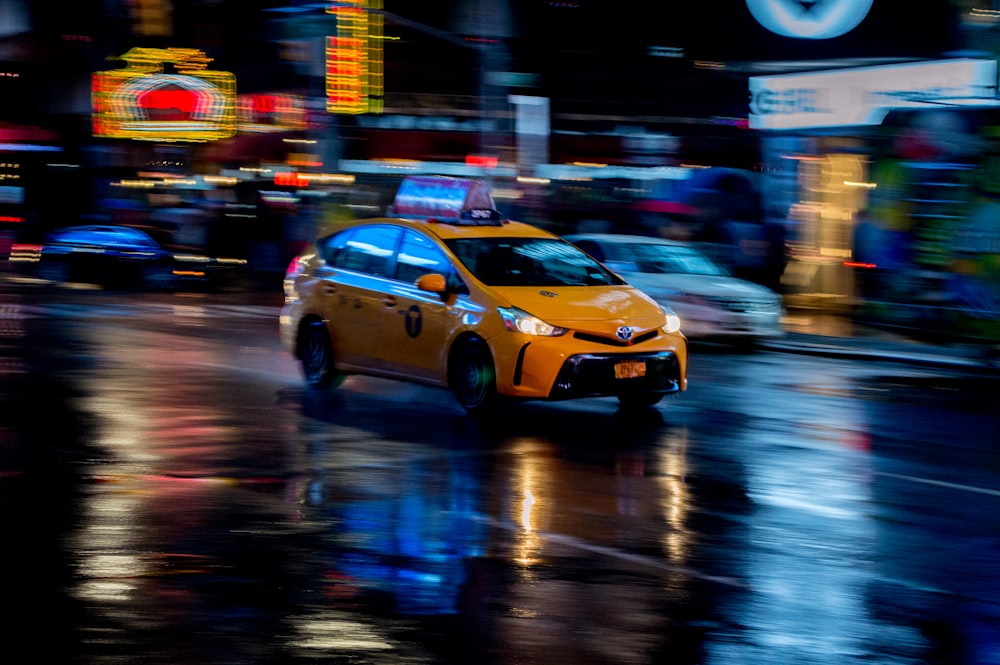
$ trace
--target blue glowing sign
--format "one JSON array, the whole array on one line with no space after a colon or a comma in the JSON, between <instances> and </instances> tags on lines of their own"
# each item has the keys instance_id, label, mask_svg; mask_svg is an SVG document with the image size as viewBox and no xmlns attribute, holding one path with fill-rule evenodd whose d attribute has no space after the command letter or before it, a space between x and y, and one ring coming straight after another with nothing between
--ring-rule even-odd
<instances>
[{"instance_id":1,"label":"blue glowing sign","mask_svg":"<svg viewBox=\"0 0 1000 665\"><path fill-rule=\"evenodd\" d=\"M862 22L871 8L873 0L815 0L808 2L797 0L747 0L747 5L751 13L760 24L771 32L787 37L822 40L840 36L852 30Z\"/></svg>"}]
</instances>

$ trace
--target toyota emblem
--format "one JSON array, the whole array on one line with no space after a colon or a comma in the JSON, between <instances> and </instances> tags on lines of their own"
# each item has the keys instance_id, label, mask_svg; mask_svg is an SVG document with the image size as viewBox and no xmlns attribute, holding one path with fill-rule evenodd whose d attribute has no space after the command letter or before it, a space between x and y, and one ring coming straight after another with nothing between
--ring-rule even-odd
<instances>
[{"instance_id":1,"label":"toyota emblem","mask_svg":"<svg viewBox=\"0 0 1000 665\"><path fill-rule=\"evenodd\" d=\"M623 341L629 341L632 337L633 333L633 329L628 326L622 326L617 329L616 334L617 338Z\"/></svg>"}]
</instances>

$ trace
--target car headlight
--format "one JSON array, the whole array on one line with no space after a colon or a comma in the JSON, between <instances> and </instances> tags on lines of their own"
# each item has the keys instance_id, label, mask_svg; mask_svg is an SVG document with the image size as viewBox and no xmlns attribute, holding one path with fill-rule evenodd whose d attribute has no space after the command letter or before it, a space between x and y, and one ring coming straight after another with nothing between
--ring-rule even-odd
<instances>
[{"instance_id":1,"label":"car headlight","mask_svg":"<svg viewBox=\"0 0 1000 665\"><path fill-rule=\"evenodd\" d=\"M663 310L666 317L666 322L663 327L664 330L669 333L675 333L679 331L681 327L681 321L678 315L671 309L667 307L662 307Z\"/></svg>"},{"instance_id":2,"label":"car headlight","mask_svg":"<svg viewBox=\"0 0 1000 665\"><path fill-rule=\"evenodd\" d=\"M500 307L498 310L508 330L531 335L556 337L567 333L568 329L554 326L526 312L515 307L505 308Z\"/></svg>"}]
</instances>

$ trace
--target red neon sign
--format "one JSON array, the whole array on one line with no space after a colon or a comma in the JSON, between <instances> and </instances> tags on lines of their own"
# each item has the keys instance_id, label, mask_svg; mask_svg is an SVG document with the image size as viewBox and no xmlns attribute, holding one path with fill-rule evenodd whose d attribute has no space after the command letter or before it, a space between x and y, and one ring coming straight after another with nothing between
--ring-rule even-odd
<instances>
[{"instance_id":1,"label":"red neon sign","mask_svg":"<svg viewBox=\"0 0 1000 665\"><path fill-rule=\"evenodd\" d=\"M176 117L171 119L181 119L181 116L188 117L199 106L196 94L192 91L176 87L156 89L140 95L136 101L140 107L153 111L177 111Z\"/></svg>"},{"instance_id":2,"label":"red neon sign","mask_svg":"<svg viewBox=\"0 0 1000 665\"><path fill-rule=\"evenodd\" d=\"M298 187L307 187L309 183L307 178L298 172L277 172L274 176L274 181L275 185Z\"/></svg>"},{"instance_id":3,"label":"red neon sign","mask_svg":"<svg viewBox=\"0 0 1000 665\"><path fill-rule=\"evenodd\" d=\"M484 155L467 155L465 161L467 165L489 168L496 168L499 162L497 157Z\"/></svg>"},{"instance_id":4,"label":"red neon sign","mask_svg":"<svg viewBox=\"0 0 1000 665\"><path fill-rule=\"evenodd\" d=\"M207 70L209 60L203 52L191 49L134 48L119 58L128 64L125 68L94 73L92 80L93 128L95 136L162 141L209 141L233 136L236 131L236 82L233 73ZM165 73L165 64L172 64L175 73Z\"/></svg>"},{"instance_id":5,"label":"red neon sign","mask_svg":"<svg viewBox=\"0 0 1000 665\"><path fill-rule=\"evenodd\" d=\"M326 77L327 111L334 113L359 113L381 112L383 88L382 61L382 34L383 18L381 12L382 0L341 0L328 7L326 12L337 16L337 33L326 40Z\"/></svg>"},{"instance_id":6,"label":"red neon sign","mask_svg":"<svg viewBox=\"0 0 1000 665\"><path fill-rule=\"evenodd\" d=\"M271 132L301 130L308 127L308 115L303 98L295 95L281 94L251 94L237 96L238 129L242 132Z\"/></svg>"}]
</instances>

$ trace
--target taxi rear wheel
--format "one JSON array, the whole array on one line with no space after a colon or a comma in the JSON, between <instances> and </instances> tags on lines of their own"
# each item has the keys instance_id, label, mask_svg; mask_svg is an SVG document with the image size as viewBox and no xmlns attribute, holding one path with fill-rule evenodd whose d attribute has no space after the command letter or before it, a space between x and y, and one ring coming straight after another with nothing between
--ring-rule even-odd
<instances>
[{"instance_id":1,"label":"taxi rear wheel","mask_svg":"<svg viewBox=\"0 0 1000 665\"><path fill-rule=\"evenodd\" d=\"M462 341L452 354L450 375L452 391L458 401L467 412L477 414L489 412L496 404L498 400L496 388L496 373L490 352L485 343L477 338Z\"/></svg>"},{"instance_id":2,"label":"taxi rear wheel","mask_svg":"<svg viewBox=\"0 0 1000 665\"><path fill-rule=\"evenodd\" d=\"M343 374L335 369L333 348L325 326L321 321L311 321L302 329L300 341L300 358L304 379L310 387L321 389L337 386L343 379Z\"/></svg>"}]
</instances>

